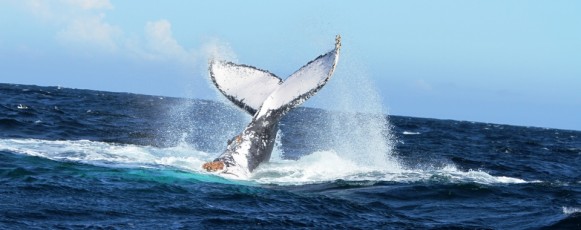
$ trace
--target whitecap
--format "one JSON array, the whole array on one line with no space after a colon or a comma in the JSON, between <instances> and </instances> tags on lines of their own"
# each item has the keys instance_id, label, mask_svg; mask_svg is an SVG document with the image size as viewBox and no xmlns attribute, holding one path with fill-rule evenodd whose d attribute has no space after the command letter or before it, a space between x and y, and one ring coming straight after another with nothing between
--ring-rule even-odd
<instances>
[{"instance_id":1,"label":"whitecap","mask_svg":"<svg viewBox=\"0 0 581 230\"><path fill-rule=\"evenodd\" d=\"M169 148L160 148L149 146L142 146L123 144L118 144L84 140L59 140L53 141L49 140L27 139L0 139L0 150L2 150L27 155L36 156L58 161L70 161L109 167L150 167L167 166L188 171L201 171L201 165L211 158L209 153L198 151L187 145L180 145Z\"/></svg>"},{"instance_id":2,"label":"whitecap","mask_svg":"<svg viewBox=\"0 0 581 230\"><path fill-rule=\"evenodd\" d=\"M567 215L570 215L576 213L581 213L581 208L567 207L562 207L563 213Z\"/></svg>"},{"instance_id":3,"label":"whitecap","mask_svg":"<svg viewBox=\"0 0 581 230\"><path fill-rule=\"evenodd\" d=\"M407 131L403 131L403 134L406 135L418 135L422 133L419 132L415 132Z\"/></svg>"},{"instance_id":4,"label":"whitecap","mask_svg":"<svg viewBox=\"0 0 581 230\"><path fill-rule=\"evenodd\" d=\"M503 176L495 176L480 170L461 170L452 164L440 167L404 168L390 161L379 164L372 164L345 156L339 152L332 150L314 152L297 160L289 160L279 157L282 153L277 146L270 162L261 164L246 181L259 184L284 185L299 185L330 182L341 180L353 182L389 182L410 183L419 182L456 183L505 184L535 183L516 178ZM167 148L121 144L84 140L60 140L16 139L0 139L0 150L21 154L41 157L58 161L71 161L106 167L145 168L169 168L202 175L210 174L203 170L201 166L219 154L200 151L184 142L176 146ZM241 178L229 178L227 174L218 176L232 180Z\"/></svg>"}]
</instances>

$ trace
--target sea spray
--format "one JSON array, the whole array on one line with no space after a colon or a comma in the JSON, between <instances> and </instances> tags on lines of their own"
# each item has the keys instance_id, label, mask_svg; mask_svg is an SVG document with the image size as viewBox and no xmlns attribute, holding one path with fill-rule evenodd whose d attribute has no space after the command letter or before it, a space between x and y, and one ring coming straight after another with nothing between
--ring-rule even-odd
<instances>
[{"instance_id":1,"label":"sea spray","mask_svg":"<svg viewBox=\"0 0 581 230\"><path fill-rule=\"evenodd\" d=\"M400 165L398 159L393 154L395 140L391 133L391 127L376 90L366 73L359 66L352 64L344 64L350 62L349 58L343 58L334 76L323 90L310 101L305 106L322 107L326 110L301 108L294 110L287 118L295 121L291 129L283 124L282 138L285 151L290 147L289 152L283 152L284 157L271 159L270 163L265 164L258 168L251 179L262 184L269 184L290 185L320 183L328 181L340 180L355 181L372 181L417 180L416 174L409 175ZM292 154L293 150L300 152L308 148L311 152Z\"/></svg>"},{"instance_id":2,"label":"sea spray","mask_svg":"<svg viewBox=\"0 0 581 230\"><path fill-rule=\"evenodd\" d=\"M392 156L393 148L393 137L379 96L367 73L360 66L354 63L346 51L341 58L338 70L332 78L328 87L322 91L321 95L314 96L314 100L322 103L307 103L307 106L313 104L317 107L321 105L333 105L332 107L326 106L329 111L319 118L324 122L323 129L314 131L318 137L304 140L311 146L316 146L313 151L299 154L289 152L291 158L303 157L318 151L334 151L339 158L359 166L380 171L396 172L400 170L399 162ZM250 119L248 115L230 105L229 101L216 90L216 97L223 105L217 110L197 101L183 100L168 112L167 119L173 121L166 133L172 137L168 139L173 141L174 146L184 141L193 143L195 150L218 153L224 149L227 141L239 132ZM236 56L227 44L214 42L209 44L203 49L208 60L215 59L237 61ZM279 132L277 146L273 155L275 161L285 159L284 153L281 138L284 132ZM208 77L205 85L199 87L207 87L214 88ZM307 126L317 121L305 120ZM206 77L207 73L204 68L200 68L205 72L201 75Z\"/></svg>"},{"instance_id":3,"label":"sea spray","mask_svg":"<svg viewBox=\"0 0 581 230\"><path fill-rule=\"evenodd\" d=\"M174 146L186 143L192 144L193 149L215 153L222 151L226 146L226 141L238 133L250 119L250 117L233 106L216 90L209 79L208 74L208 63L204 61L196 64L199 66L200 73L192 76L202 78L201 82L199 79L192 79L199 84L192 86L189 91L185 93L189 99L198 96L197 91L212 91L216 93L213 98L223 103L217 106L213 103L196 100L182 99L167 111L166 117L168 125L163 128L166 142L166 146ZM202 46L201 59L206 60L216 59L233 61L237 60L236 56L228 44L217 39L211 39Z\"/></svg>"},{"instance_id":4,"label":"sea spray","mask_svg":"<svg viewBox=\"0 0 581 230\"><path fill-rule=\"evenodd\" d=\"M165 138L168 142L167 146L176 146L185 143L191 144L195 150L217 153L223 150L226 146L226 142L244 128L246 120L250 119L248 116L233 108L225 104L204 101L184 99L177 103L171 110L167 112L168 125L165 129Z\"/></svg>"},{"instance_id":5,"label":"sea spray","mask_svg":"<svg viewBox=\"0 0 581 230\"><path fill-rule=\"evenodd\" d=\"M355 62L346 49L343 54L334 77L321 94L321 99L315 101L332 112L327 113L326 139L332 146L330 150L336 151L340 156L350 160L363 167L369 167L384 171L397 172L401 170L400 164L393 155L394 141L390 125L378 93L365 68Z\"/></svg>"}]
</instances>

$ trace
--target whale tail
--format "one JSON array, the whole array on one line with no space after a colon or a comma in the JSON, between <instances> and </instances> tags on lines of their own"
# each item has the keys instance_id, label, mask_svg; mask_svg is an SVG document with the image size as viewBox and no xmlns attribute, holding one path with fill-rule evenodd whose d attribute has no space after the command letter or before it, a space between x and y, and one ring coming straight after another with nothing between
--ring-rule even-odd
<instances>
[{"instance_id":1,"label":"whale tail","mask_svg":"<svg viewBox=\"0 0 581 230\"><path fill-rule=\"evenodd\" d=\"M334 71L338 61L340 46L340 36L337 36L334 49L314 59L291 75L284 81L270 72L250 66L221 61L211 61L209 70L212 81L219 91L240 108L253 115L252 120L241 133L229 141L226 151L212 162L204 164L203 168L209 171L223 170L222 173L240 176L246 175L254 170L261 163L269 160L273 149L279 120L292 109L298 106L316 93L327 83Z\"/></svg>"},{"instance_id":2,"label":"whale tail","mask_svg":"<svg viewBox=\"0 0 581 230\"><path fill-rule=\"evenodd\" d=\"M325 85L332 75L338 61L340 46L341 48L340 36L337 35L334 49L320 56L309 62L287 78L285 81L270 72L252 66L237 64L231 62L214 60L210 61L209 72L212 81L219 91L238 107L246 111L256 119L260 117L276 115L280 118L293 108L298 106L316 93Z\"/></svg>"}]
</instances>

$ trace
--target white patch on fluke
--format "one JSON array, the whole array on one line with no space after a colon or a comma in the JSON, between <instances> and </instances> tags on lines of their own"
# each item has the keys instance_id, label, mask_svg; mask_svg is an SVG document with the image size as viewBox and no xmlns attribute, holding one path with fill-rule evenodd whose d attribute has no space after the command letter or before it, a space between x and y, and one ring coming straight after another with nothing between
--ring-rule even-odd
<instances>
[{"instance_id":1,"label":"white patch on fluke","mask_svg":"<svg viewBox=\"0 0 581 230\"><path fill-rule=\"evenodd\" d=\"M333 73L338 60L338 46L333 52L330 52L316 59L288 77L273 93L268 96L257 115L259 117L267 115L269 111L275 110L289 104L295 100L299 99L298 104L301 104L307 98L300 99L299 97L304 95L326 83Z\"/></svg>"},{"instance_id":2,"label":"white patch on fluke","mask_svg":"<svg viewBox=\"0 0 581 230\"><path fill-rule=\"evenodd\" d=\"M223 94L233 97L232 99L244 104L256 111L257 111L265 100L282 82L282 80L273 74L269 72L252 67L243 65L239 65L228 62L217 61L210 64L210 74L215 84Z\"/></svg>"}]
</instances>

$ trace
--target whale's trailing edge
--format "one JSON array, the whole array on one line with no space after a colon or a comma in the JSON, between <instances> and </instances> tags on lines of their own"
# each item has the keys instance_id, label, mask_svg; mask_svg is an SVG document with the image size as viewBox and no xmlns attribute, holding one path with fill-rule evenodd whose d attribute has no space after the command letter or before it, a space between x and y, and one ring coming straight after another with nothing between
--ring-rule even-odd
<instances>
[{"instance_id":1,"label":"whale's trailing edge","mask_svg":"<svg viewBox=\"0 0 581 230\"><path fill-rule=\"evenodd\" d=\"M211 79L220 92L240 108L253 115L252 120L241 133L228 142L227 150L213 161L202 166L209 171L220 171L227 174L232 174L239 177L246 177L261 163L269 160L273 148L279 120L292 109L298 106L315 94L324 86L333 74L338 61L341 44L337 35L334 49L322 55L311 61L283 81L275 75L267 71L250 66L220 61L211 61L209 69Z\"/></svg>"}]
</instances>

